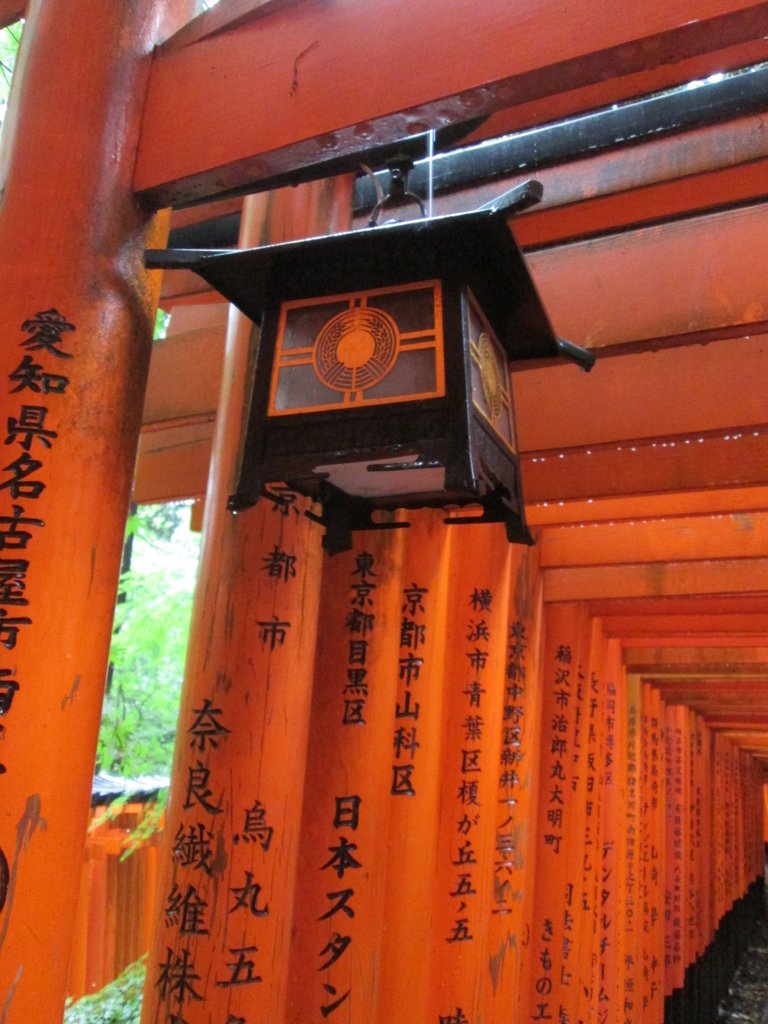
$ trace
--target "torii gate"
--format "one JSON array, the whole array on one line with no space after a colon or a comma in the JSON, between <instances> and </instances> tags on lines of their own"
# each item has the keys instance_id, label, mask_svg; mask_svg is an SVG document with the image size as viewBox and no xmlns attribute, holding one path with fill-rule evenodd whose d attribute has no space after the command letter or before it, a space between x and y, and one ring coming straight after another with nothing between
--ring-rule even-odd
<instances>
[{"instance_id":1,"label":"torii gate","mask_svg":"<svg viewBox=\"0 0 768 1024\"><path fill-rule=\"evenodd\" d=\"M593 819L586 775L573 780L568 828L592 846L600 835L624 844L606 904L661 898L660 881L639 864L663 826L651 816L645 837L634 837L640 799L654 800L652 755L664 717L671 723L667 788L711 785L701 722L674 709L703 698L701 681L683 682L690 655L656 676L635 605L620 622L622 590L605 579L615 563L630 563L637 536L611 534L610 559L549 534L539 556L508 549L490 527L476 547L450 545L434 515L417 516L409 540L375 537L323 568L316 531L264 507L232 524L222 509L235 457L247 343L243 326L233 322L209 497L209 517L169 818L162 914L150 959L145 1021L207 1022L410 1019L452 1023L585 1016L604 993L615 1019L658 1020L661 995L683 990L683 968L706 949L718 920L760 873L753 849L755 767L717 739L723 806L737 809L714 864L690 853L711 824L699 817L680 840L696 872L685 876L671 832L667 868L679 905L714 873L716 919L696 906L666 973L656 960L664 935L632 925L593 963L597 874L579 843L560 859L552 809L535 805L536 779L556 764L531 738L543 706L546 724L566 709L566 684L579 695L551 734L576 742L582 712L596 759L618 742L627 791L606 792ZM766 59L768 4L720 0L645 5L608 3L528 4L454 2L371 0L348 5L230 0L191 22L187 0L140 0L126 7L100 0L31 0L2 150L0 240L6 445L0 514L3 660L0 664L0 1022L55 1021L61 1014L124 521L132 478L158 285L141 267L161 207L348 169L373 145L488 113L487 136ZM677 538L664 549L669 573L639 565L623 593L671 601L688 592L714 595L765 592L766 555L760 518L746 565L731 532L719 537L728 581L689 569ZM330 231L349 215L342 182L252 204L243 240ZM765 331L765 305L747 301L758 278L740 274L741 301L726 324L718 296L704 290L690 334L700 340ZM743 476L734 479L715 455L704 471L682 457L664 464L679 489L702 490L714 470L721 485L766 485L759 467L765 442L758 430ZM568 916L554 925L559 961L548 952L549 880L558 907L574 884L584 887L583 952L567 957ZM369 722L362 731L344 728L336 705L365 642ZM593 453L575 425L580 450L567 497L577 499L587 459L609 480L618 461L612 446ZM350 639L348 620L353 582L368 584L377 630ZM732 250L766 226L753 210L718 224ZM393 732L393 718L413 705L413 660L421 662L419 731ZM583 697L570 664L579 665L587 682L631 679L628 688ZM297 558L295 576L261 571L272 549ZM554 493L551 463L530 465L532 491ZM495 679L500 698L484 711L482 743L474 703ZM621 741L607 727L612 700L633 725ZM510 696L504 681L540 678L553 687ZM607 343L632 344L628 318L617 315ZM721 602L706 609L708 637L732 610ZM527 756L525 785L495 763ZM739 659L731 650L711 671L721 681ZM643 988L649 1016L627 1006L628 993ZM644 337L669 340L671 313ZM752 667L766 662L752 619ZM0 22L14 19L23 5L2 0ZM619 429L609 409L600 424L607 440ZM460 636L471 646L457 657L445 639ZM543 210L539 231L557 231ZM644 450L641 475L657 462ZM634 639L622 662L618 640ZM533 890L534 860L545 881ZM749 366L765 365L764 347Z\"/></svg>"}]
</instances>

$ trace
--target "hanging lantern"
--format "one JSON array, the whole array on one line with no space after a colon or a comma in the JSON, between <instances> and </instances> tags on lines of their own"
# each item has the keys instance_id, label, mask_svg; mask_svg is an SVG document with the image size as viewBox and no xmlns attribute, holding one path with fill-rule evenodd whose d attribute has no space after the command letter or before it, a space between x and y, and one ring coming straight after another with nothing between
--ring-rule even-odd
<instances>
[{"instance_id":1,"label":"hanging lantern","mask_svg":"<svg viewBox=\"0 0 768 1024\"><path fill-rule=\"evenodd\" d=\"M352 530L407 525L372 521L373 509L480 505L482 513L447 519L449 523L504 521L509 541L532 543L525 523L509 364L567 355L589 369L593 356L556 338L507 222L511 209L522 202L519 188L505 200L476 212L406 222L254 249L212 253L178 250L148 254L148 266L192 268L261 327L253 374L250 409L237 488L229 503L235 512L252 505L277 481L322 503L325 547L332 553L350 547Z\"/></svg>"}]
</instances>

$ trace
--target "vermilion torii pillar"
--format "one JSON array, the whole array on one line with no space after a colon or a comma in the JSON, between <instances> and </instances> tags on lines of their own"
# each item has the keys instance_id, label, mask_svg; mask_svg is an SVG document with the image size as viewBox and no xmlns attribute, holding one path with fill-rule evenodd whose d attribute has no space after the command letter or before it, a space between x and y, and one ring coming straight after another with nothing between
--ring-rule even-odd
<instances>
[{"instance_id":1,"label":"vermilion torii pillar","mask_svg":"<svg viewBox=\"0 0 768 1024\"><path fill-rule=\"evenodd\" d=\"M0 600L0 1019L5 1024L60 1021L66 990L68 964L125 519L134 464L156 299L141 261L152 226L152 211L135 203L130 185L151 48L192 13L192 0L30 0L0 157Z\"/></svg>"}]
</instances>

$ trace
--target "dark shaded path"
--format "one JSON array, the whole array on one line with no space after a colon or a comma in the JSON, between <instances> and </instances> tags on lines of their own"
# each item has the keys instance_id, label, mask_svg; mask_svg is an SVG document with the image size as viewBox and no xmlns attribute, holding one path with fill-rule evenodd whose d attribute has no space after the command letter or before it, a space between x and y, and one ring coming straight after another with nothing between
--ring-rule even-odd
<instances>
[{"instance_id":1,"label":"dark shaded path","mask_svg":"<svg viewBox=\"0 0 768 1024\"><path fill-rule=\"evenodd\" d=\"M722 1001L718 1010L718 1024L768 1024L768 921L761 919L756 925L747 950L741 960L729 989L729 995Z\"/></svg>"}]
</instances>

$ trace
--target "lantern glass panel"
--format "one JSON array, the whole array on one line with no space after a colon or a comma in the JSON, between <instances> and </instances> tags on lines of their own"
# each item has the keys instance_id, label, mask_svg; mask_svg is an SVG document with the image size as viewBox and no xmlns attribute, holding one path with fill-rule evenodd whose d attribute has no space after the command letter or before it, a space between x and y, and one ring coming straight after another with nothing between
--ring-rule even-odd
<instances>
[{"instance_id":1,"label":"lantern glass panel","mask_svg":"<svg viewBox=\"0 0 768 1024\"><path fill-rule=\"evenodd\" d=\"M352 292L339 295L284 301L281 305L275 350L268 416L277 416L317 411L354 409L377 404L437 398L445 395L441 282L427 281L393 287Z\"/></svg>"},{"instance_id":2,"label":"lantern glass panel","mask_svg":"<svg viewBox=\"0 0 768 1024\"><path fill-rule=\"evenodd\" d=\"M471 292L468 291L468 310L471 390L473 406L493 432L513 453L517 453L510 371L506 353Z\"/></svg>"}]
</instances>

